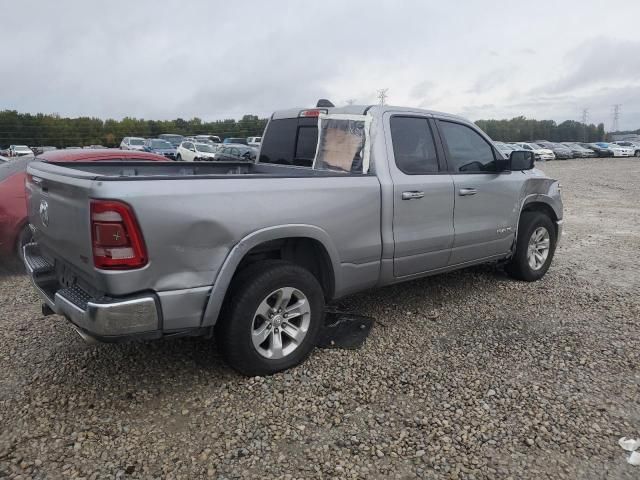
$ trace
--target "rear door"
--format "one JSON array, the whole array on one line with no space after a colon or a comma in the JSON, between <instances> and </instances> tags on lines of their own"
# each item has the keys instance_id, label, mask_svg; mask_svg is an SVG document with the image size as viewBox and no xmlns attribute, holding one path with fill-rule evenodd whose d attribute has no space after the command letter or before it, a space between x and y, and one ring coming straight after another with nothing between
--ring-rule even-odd
<instances>
[{"instance_id":1,"label":"rear door","mask_svg":"<svg viewBox=\"0 0 640 480\"><path fill-rule=\"evenodd\" d=\"M522 181L517 172L496 172L496 158L499 154L490 143L488 139L472 126L461 122L439 119L436 123L444 147L448 167L453 179L455 189L454 240L449 265L457 265L485 258L508 253L514 237L519 210L518 202Z\"/></svg>"},{"instance_id":2,"label":"rear door","mask_svg":"<svg viewBox=\"0 0 640 480\"><path fill-rule=\"evenodd\" d=\"M447 266L453 239L454 188L452 177L446 169L442 153L435 140L433 121L425 116L387 113L385 117L385 126L387 139L392 144L393 158L388 161L394 185L393 237L395 246L394 251L394 277L402 277L439 269Z\"/></svg>"}]
</instances>

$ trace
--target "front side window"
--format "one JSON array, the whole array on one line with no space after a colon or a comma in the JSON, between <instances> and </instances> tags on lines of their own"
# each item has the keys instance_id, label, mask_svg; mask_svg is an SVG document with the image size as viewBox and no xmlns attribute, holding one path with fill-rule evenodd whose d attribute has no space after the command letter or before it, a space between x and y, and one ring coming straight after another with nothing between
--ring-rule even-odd
<instances>
[{"instance_id":1,"label":"front side window","mask_svg":"<svg viewBox=\"0 0 640 480\"><path fill-rule=\"evenodd\" d=\"M396 164L403 173L411 175L418 175L438 172L439 168L435 145L430 126L426 118L412 117L405 117L393 116L390 121L391 133L394 155Z\"/></svg>"},{"instance_id":2,"label":"front side window","mask_svg":"<svg viewBox=\"0 0 640 480\"><path fill-rule=\"evenodd\" d=\"M441 120L438 125L448 152L448 162L454 172L468 173L469 172L496 172L496 163L493 150L484 138L471 128L461 124Z\"/></svg>"}]
</instances>

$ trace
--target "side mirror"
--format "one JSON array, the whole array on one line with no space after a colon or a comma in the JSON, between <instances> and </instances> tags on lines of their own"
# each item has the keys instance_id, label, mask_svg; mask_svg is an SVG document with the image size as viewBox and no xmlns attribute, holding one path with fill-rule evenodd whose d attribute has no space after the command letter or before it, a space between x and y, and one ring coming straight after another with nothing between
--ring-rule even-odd
<instances>
[{"instance_id":1,"label":"side mirror","mask_svg":"<svg viewBox=\"0 0 640 480\"><path fill-rule=\"evenodd\" d=\"M529 170L534 168L535 162L535 154L531 151L512 151L509 159L511 163L510 170L515 171Z\"/></svg>"}]
</instances>

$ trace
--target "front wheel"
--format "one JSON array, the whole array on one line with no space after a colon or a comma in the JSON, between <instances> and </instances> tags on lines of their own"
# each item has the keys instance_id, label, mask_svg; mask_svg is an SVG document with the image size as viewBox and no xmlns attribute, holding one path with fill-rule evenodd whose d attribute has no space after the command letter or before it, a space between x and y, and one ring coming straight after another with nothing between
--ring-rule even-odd
<instances>
[{"instance_id":1,"label":"front wheel","mask_svg":"<svg viewBox=\"0 0 640 480\"><path fill-rule=\"evenodd\" d=\"M324 293L316 278L307 270L297 265L282 261L264 261L249 266L239 273L232 283L215 334L218 345L229 365L246 376L267 375L293 367L304 361L315 347L324 316Z\"/></svg>"},{"instance_id":2,"label":"front wheel","mask_svg":"<svg viewBox=\"0 0 640 480\"><path fill-rule=\"evenodd\" d=\"M523 212L520 220L515 254L506 268L507 272L515 278L529 282L541 279L546 273L550 266L555 250L557 241L555 228L551 219L542 212Z\"/></svg>"},{"instance_id":3,"label":"front wheel","mask_svg":"<svg viewBox=\"0 0 640 480\"><path fill-rule=\"evenodd\" d=\"M176 161L182 161L182 158L180 154L179 153L176 157Z\"/></svg>"}]
</instances>

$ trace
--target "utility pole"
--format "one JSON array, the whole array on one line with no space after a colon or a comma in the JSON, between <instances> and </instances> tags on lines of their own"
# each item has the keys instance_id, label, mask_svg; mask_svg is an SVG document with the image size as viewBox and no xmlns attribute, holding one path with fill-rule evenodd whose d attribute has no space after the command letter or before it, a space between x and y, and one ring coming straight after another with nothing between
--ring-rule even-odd
<instances>
[{"instance_id":1,"label":"utility pole","mask_svg":"<svg viewBox=\"0 0 640 480\"><path fill-rule=\"evenodd\" d=\"M346 100L346 104L348 105L352 105L354 104L356 100L352 98L350 98Z\"/></svg>"},{"instance_id":2,"label":"utility pole","mask_svg":"<svg viewBox=\"0 0 640 480\"><path fill-rule=\"evenodd\" d=\"M622 104L614 104L613 107L613 118L612 131L616 133L619 129L620 109L621 111Z\"/></svg>"},{"instance_id":3,"label":"utility pole","mask_svg":"<svg viewBox=\"0 0 640 480\"><path fill-rule=\"evenodd\" d=\"M387 96L388 88L378 89L378 97L380 105L384 105L387 103L385 103Z\"/></svg>"},{"instance_id":4,"label":"utility pole","mask_svg":"<svg viewBox=\"0 0 640 480\"><path fill-rule=\"evenodd\" d=\"M588 128L587 126L589 109L588 108L584 108L582 112L582 116L581 120L583 125L583 140L585 143L588 142L588 136L587 131L588 133Z\"/></svg>"}]
</instances>

